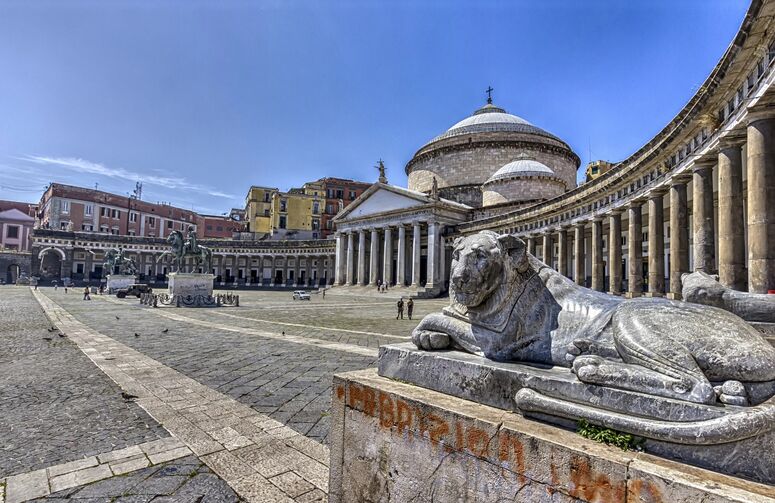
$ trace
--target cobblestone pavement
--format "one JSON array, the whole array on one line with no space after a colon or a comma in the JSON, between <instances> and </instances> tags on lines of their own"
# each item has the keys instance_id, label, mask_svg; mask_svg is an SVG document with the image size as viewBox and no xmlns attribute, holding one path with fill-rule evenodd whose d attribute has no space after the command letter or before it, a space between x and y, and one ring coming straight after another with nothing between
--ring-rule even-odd
<instances>
[{"instance_id":1,"label":"cobblestone pavement","mask_svg":"<svg viewBox=\"0 0 775 503\"><path fill-rule=\"evenodd\" d=\"M395 302L378 299L356 299L329 295L325 300L315 295L312 301L292 301L289 292L240 292L240 308L200 309L151 308L140 306L136 300L94 296L95 300L87 303L73 296L47 289L45 293L85 324L222 393L226 394L307 436L321 442L326 442L331 391L331 378L334 373L360 369L375 365L378 344L407 340L411 331L425 313L440 309L447 301L417 301L414 320L395 320ZM288 336L313 341L331 341L359 348L373 348L373 353L326 349L282 340L283 331Z\"/></svg>"},{"instance_id":2,"label":"cobblestone pavement","mask_svg":"<svg viewBox=\"0 0 775 503\"><path fill-rule=\"evenodd\" d=\"M73 503L147 503L152 501L156 503L204 503L208 502L219 503L243 502L232 489L195 456L189 456L184 458L131 472L125 475L114 477L93 483L57 492L43 498L30 500L42 503L66 502Z\"/></svg>"},{"instance_id":3,"label":"cobblestone pavement","mask_svg":"<svg viewBox=\"0 0 775 503\"><path fill-rule=\"evenodd\" d=\"M168 436L167 432L135 404L124 401L120 396L121 390L107 377L67 338L60 338L57 331L49 333L50 324L28 288L2 287L0 291L0 338L2 345L0 358L0 478Z\"/></svg>"}]
</instances>

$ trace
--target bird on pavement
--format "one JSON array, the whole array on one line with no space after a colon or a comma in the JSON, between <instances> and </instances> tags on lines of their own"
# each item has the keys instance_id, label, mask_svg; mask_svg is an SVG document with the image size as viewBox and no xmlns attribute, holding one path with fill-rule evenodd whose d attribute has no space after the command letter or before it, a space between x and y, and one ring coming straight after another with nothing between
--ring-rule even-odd
<instances>
[{"instance_id":1,"label":"bird on pavement","mask_svg":"<svg viewBox=\"0 0 775 503\"><path fill-rule=\"evenodd\" d=\"M134 333L135 338L136 337L138 337L141 335L138 333Z\"/></svg>"},{"instance_id":2,"label":"bird on pavement","mask_svg":"<svg viewBox=\"0 0 775 503\"><path fill-rule=\"evenodd\" d=\"M56 327L52 325L51 327L47 329L49 333L50 332L53 332L57 330L57 328Z\"/></svg>"},{"instance_id":3,"label":"bird on pavement","mask_svg":"<svg viewBox=\"0 0 775 503\"><path fill-rule=\"evenodd\" d=\"M49 337L44 337L43 340L50 341L53 339Z\"/></svg>"},{"instance_id":4,"label":"bird on pavement","mask_svg":"<svg viewBox=\"0 0 775 503\"><path fill-rule=\"evenodd\" d=\"M63 333L60 333L58 334L60 338L66 338L67 336L67 335Z\"/></svg>"},{"instance_id":5,"label":"bird on pavement","mask_svg":"<svg viewBox=\"0 0 775 503\"><path fill-rule=\"evenodd\" d=\"M125 392L121 392L121 395L123 399L128 400L133 400L138 398L139 397Z\"/></svg>"},{"instance_id":6,"label":"bird on pavement","mask_svg":"<svg viewBox=\"0 0 775 503\"><path fill-rule=\"evenodd\" d=\"M119 316L115 315L116 320L120 320Z\"/></svg>"},{"instance_id":7,"label":"bird on pavement","mask_svg":"<svg viewBox=\"0 0 775 503\"><path fill-rule=\"evenodd\" d=\"M166 328L162 330L162 333L167 333L169 329L167 328Z\"/></svg>"}]
</instances>

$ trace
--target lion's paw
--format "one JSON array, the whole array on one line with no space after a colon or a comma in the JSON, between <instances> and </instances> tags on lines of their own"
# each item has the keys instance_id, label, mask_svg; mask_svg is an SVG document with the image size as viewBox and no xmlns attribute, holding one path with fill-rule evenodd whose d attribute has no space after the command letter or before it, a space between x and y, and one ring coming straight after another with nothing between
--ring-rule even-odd
<instances>
[{"instance_id":1,"label":"lion's paw","mask_svg":"<svg viewBox=\"0 0 775 503\"><path fill-rule=\"evenodd\" d=\"M730 405L745 406L749 405L747 393L744 386L740 381L730 380L724 382L722 385L713 387L719 399L722 403Z\"/></svg>"},{"instance_id":2,"label":"lion's paw","mask_svg":"<svg viewBox=\"0 0 775 503\"><path fill-rule=\"evenodd\" d=\"M412 341L419 349L428 350L436 350L448 348L450 345L450 339L447 334L440 332L425 330L415 330L412 334Z\"/></svg>"}]
</instances>

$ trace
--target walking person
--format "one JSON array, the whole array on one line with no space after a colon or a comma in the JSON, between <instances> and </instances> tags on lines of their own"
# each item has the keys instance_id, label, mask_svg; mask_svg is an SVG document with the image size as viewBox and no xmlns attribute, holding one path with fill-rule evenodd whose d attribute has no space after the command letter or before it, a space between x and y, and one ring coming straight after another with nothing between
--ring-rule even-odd
<instances>
[{"instance_id":1,"label":"walking person","mask_svg":"<svg viewBox=\"0 0 775 503\"><path fill-rule=\"evenodd\" d=\"M396 319L403 319L404 305L403 297L401 297L397 303L397 314Z\"/></svg>"},{"instance_id":2,"label":"walking person","mask_svg":"<svg viewBox=\"0 0 775 503\"><path fill-rule=\"evenodd\" d=\"M58 283L56 280L53 282L55 291L59 290L58 289Z\"/></svg>"},{"instance_id":3,"label":"walking person","mask_svg":"<svg viewBox=\"0 0 775 503\"><path fill-rule=\"evenodd\" d=\"M83 296L83 300L91 300L90 295L90 291L88 286L87 285L84 289Z\"/></svg>"},{"instance_id":4,"label":"walking person","mask_svg":"<svg viewBox=\"0 0 775 503\"><path fill-rule=\"evenodd\" d=\"M410 297L408 300L407 304L407 308L408 320L412 320L413 307L414 305L412 298Z\"/></svg>"},{"instance_id":5,"label":"walking person","mask_svg":"<svg viewBox=\"0 0 775 503\"><path fill-rule=\"evenodd\" d=\"M326 290L327 289L323 288L322 293L322 298L325 299Z\"/></svg>"}]
</instances>

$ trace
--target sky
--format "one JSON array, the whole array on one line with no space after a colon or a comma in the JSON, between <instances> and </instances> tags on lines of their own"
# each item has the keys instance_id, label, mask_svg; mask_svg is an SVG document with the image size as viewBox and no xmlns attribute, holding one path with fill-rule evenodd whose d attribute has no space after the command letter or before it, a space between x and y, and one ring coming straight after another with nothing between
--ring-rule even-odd
<instances>
[{"instance_id":1,"label":"sky","mask_svg":"<svg viewBox=\"0 0 775 503\"><path fill-rule=\"evenodd\" d=\"M144 200L164 202L216 215L241 206L251 184L288 189L328 175L376 182L378 159L384 159L390 183L406 186L404 167L419 147L485 103L487 86L493 86L493 103L564 139L581 158L583 168L590 159L622 160L637 150L670 121L703 82L730 44L749 6L741 0L690 0L374 1L55 1L5 1L0 2L0 198L36 202L49 182L69 183L127 195L142 180Z\"/></svg>"}]
</instances>

